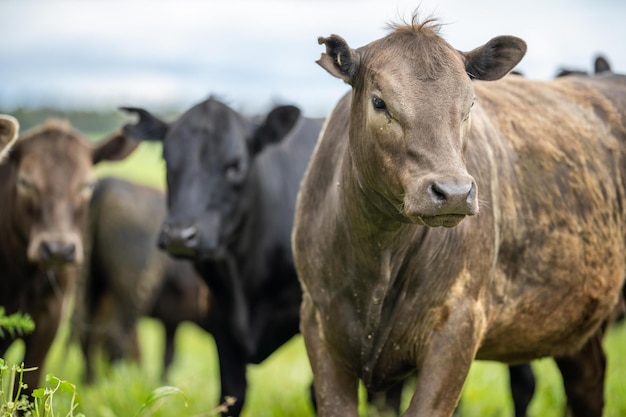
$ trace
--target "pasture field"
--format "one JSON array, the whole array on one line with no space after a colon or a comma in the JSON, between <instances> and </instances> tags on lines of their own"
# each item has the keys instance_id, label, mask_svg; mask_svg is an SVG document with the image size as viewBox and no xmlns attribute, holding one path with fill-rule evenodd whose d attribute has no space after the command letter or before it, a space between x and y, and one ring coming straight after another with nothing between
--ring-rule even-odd
<instances>
[{"instance_id":1,"label":"pasture field","mask_svg":"<svg viewBox=\"0 0 626 417\"><path fill-rule=\"evenodd\" d=\"M161 358L163 350L163 328L153 319L142 319L139 330L143 361L139 364L123 362L108 370L101 363L99 367L100 378L92 387L82 383L83 359L77 344L69 341L67 325L62 328L52 348L44 371L76 385L79 405L77 411L88 417L135 417L152 391L164 385L177 387L183 394L169 396L162 401L160 408L141 414L158 417L205 417L217 415L219 388L219 375L216 350L211 336L193 324L182 324L176 337L177 352L173 365L165 380L161 379ZM309 386L312 377L301 336L296 336L260 365L252 365L248 367L249 389L243 417L311 417L315 415L309 401ZM461 402L461 416L466 417L490 417L513 416L513 411L509 393L507 368L499 363L475 362L470 372ZM610 329L605 340L608 362L605 417L626 417L626 323L620 323ZM159 144L144 143L125 161L99 165L96 172L99 176L114 175L162 188L165 184L164 167ZM545 359L532 363L537 379L537 390L530 407L530 417L562 417L565 401L560 375L552 360ZM54 415L66 415L70 398L60 393L55 398L57 411ZM21 360L22 343L15 343L5 357L10 363ZM361 416L379 417L362 402ZM405 391L404 402L408 402L411 394L410 387Z\"/></svg>"},{"instance_id":2,"label":"pasture field","mask_svg":"<svg viewBox=\"0 0 626 417\"><path fill-rule=\"evenodd\" d=\"M193 324L182 324L176 338L177 353L166 382L160 380L163 331L159 322L152 319L143 319L140 324L140 338L143 355L141 364L123 363L106 370L102 364L99 371L102 376L94 386L87 386L80 382L83 368L82 357L76 343L68 343L68 333L66 327L59 335L51 351L45 371L77 385L79 410L87 417L131 417L136 415L152 390L164 385L176 386L185 395L175 395L164 399L162 407L146 415L162 417L202 417L215 415L219 385L216 350L211 336ZM315 417L308 400L308 391L311 375L301 336L296 336L262 364L249 366L249 393L243 417ZM506 367L500 363L474 362L461 401L461 417L491 417L514 416L508 388L508 376ZM605 417L621 417L626 415L626 356L623 351L626 344L626 323L621 323L609 330L605 343L608 359ZM565 400L559 373L551 358L533 362L537 383L537 391L531 404L529 416L542 417L562 417ZM9 361L20 359L21 344L12 347L7 356ZM69 401L61 395L56 397L59 411L65 410ZM363 403L361 416L380 417L372 410L368 410ZM409 400L411 392L407 389L404 397L405 403Z\"/></svg>"}]
</instances>

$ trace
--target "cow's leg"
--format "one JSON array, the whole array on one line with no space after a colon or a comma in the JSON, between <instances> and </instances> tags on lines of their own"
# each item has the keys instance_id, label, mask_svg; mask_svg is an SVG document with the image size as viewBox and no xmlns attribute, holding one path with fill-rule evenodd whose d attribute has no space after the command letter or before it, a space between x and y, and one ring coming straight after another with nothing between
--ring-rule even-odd
<instances>
[{"instance_id":1,"label":"cow's leg","mask_svg":"<svg viewBox=\"0 0 626 417\"><path fill-rule=\"evenodd\" d=\"M163 363L162 376L164 380L173 361L175 350L175 336L178 324L164 323L165 333L165 346Z\"/></svg>"},{"instance_id":2,"label":"cow's leg","mask_svg":"<svg viewBox=\"0 0 626 417\"><path fill-rule=\"evenodd\" d=\"M388 390L384 392L378 392L376 393L368 392L368 402L376 407L380 413L385 415L392 413L395 415L399 415L403 390L404 386L404 380L395 384Z\"/></svg>"},{"instance_id":3,"label":"cow's leg","mask_svg":"<svg viewBox=\"0 0 626 417\"><path fill-rule=\"evenodd\" d=\"M479 308L472 308L468 306L457 305L449 309L452 311L447 320L431 332L427 342L424 346L424 358L418 366L418 375L415 392L411 400L409 407L403 416L410 417L448 417L452 416L459 401L463 386L477 350L480 337L484 330L484 316Z\"/></svg>"},{"instance_id":4,"label":"cow's leg","mask_svg":"<svg viewBox=\"0 0 626 417\"><path fill-rule=\"evenodd\" d=\"M301 329L309 359L313 370L316 402L319 417L358 417L358 379L347 371L344 367L333 358L321 337L313 306L309 298L305 295L302 306Z\"/></svg>"},{"instance_id":5,"label":"cow's leg","mask_svg":"<svg viewBox=\"0 0 626 417\"><path fill-rule=\"evenodd\" d=\"M535 388L535 380L531 365L527 363L528 364L510 365L509 368L510 385L515 415L515 417L526 417L526 413L529 404L534 394Z\"/></svg>"},{"instance_id":6,"label":"cow's leg","mask_svg":"<svg viewBox=\"0 0 626 417\"><path fill-rule=\"evenodd\" d=\"M36 325L35 330L29 335L24 338L25 349L24 364L26 368L33 367L38 367L33 371L25 372L23 381L29 386L24 393L29 394L40 385L40 377L48 351L54 340L59 326L62 314L64 302L62 297L53 294L47 296L47 299L41 300L43 304L30 314Z\"/></svg>"},{"instance_id":7,"label":"cow's leg","mask_svg":"<svg viewBox=\"0 0 626 417\"><path fill-rule=\"evenodd\" d=\"M602 346L603 331L599 331L590 338L580 351L570 356L554 358L562 374L569 410L573 417L601 417L604 404L604 386L606 359Z\"/></svg>"},{"instance_id":8,"label":"cow's leg","mask_svg":"<svg viewBox=\"0 0 626 417\"><path fill-rule=\"evenodd\" d=\"M247 386L246 371L247 357L240 344L235 341L230 334L229 329L218 328L214 333L214 337L217 349L220 369L221 391L220 402L224 402L227 396L235 398L235 403L229 407L227 412L222 412L222 416L227 416L238 417L244 405Z\"/></svg>"},{"instance_id":9,"label":"cow's leg","mask_svg":"<svg viewBox=\"0 0 626 417\"><path fill-rule=\"evenodd\" d=\"M92 329L88 329L86 323L83 322L76 325L77 329L80 348L83 354L85 366L85 370L84 381L88 384L92 384L95 379L94 363L93 354L94 354L92 346L94 337Z\"/></svg>"}]
</instances>

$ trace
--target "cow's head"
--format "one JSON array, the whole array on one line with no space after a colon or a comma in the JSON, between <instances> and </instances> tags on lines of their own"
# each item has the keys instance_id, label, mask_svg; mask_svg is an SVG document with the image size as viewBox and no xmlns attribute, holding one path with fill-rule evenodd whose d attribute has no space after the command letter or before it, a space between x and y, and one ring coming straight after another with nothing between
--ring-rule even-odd
<instances>
[{"instance_id":1,"label":"cow's head","mask_svg":"<svg viewBox=\"0 0 626 417\"><path fill-rule=\"evenodd\" d=\"M478 213L478 195L475 180L466 170L465 157L472 110L475 101L473 79L496 80L507 74L522 59L527 47L521 39L509 36L498 37L468 53L458 52L438 35L436 25L432 23L421 24L415 23L397 27L387 36L356 50L350 48L344 39L336 35L317 40L327 48L318 63L331 74L353 86L350 122L350 148L359 183L370 195L370 200L400 221L432 226L455 226L466 216Z\"/></svg>"},{"instance_id":2,"label":"cow's head","mask_svg":"<svg viewBox=\"0 0 626 417\"><path fill-rule=\"evenodd\" d=\"M13 221L18 234L27 242L27 257L30 262L38 264L45 268L70 263L79 263L83 260L82 229L84 217L95 181L95 177L92 169L93 165L104 160L117 160L125 157L137 147L138 142L132 142L119 133L95 145L88 141L65 122L50 120L44 125L27 132L19 138L9 156L6 169L10 171L10 181L13 185Z\"/></svg>"},{"instance_id":3,"label":"cow's head","mask_svg":"<svg viewBox=\"0 0 626 417\"><path fill-rule=\"evenodd\" d=\"M13 117L9 115L0 114L0 163L4 160L5 156L17 138L18 137L19 125L18 121Z\"/></svg>"},{"instance_id":4,"label":"cow's head","mask_svg":"<svg viewBox=\"0 0 626 417\"><path fill-rule=\"evenodd\" d=\"M247 201L253 197L247 187L249 175L253 160L267 144L278 142L287 135L299 117L300 110L292 106L280 106L271 111L265 120L260 123L253 122L217 100L211 98L189 109L173 123L165 123L145 110L137 108L122 108L139 116L138 123L124 126L124 133L136 139L163 141L163 156L166 162L168 215L162 226L158 243L160 247L175 256L196 259L220 259L227 254L229 244L235 236L247 210L254 210Z\"/></svg>"}]
</instances>

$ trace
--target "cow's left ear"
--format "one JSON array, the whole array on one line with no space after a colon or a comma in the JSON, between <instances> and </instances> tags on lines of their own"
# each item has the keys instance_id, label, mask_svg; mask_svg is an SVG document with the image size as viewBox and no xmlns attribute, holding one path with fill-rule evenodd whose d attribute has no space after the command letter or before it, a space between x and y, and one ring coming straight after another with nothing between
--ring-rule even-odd
<instances>
[{"instance_id":1,"label":"cow's left ear","mask_svg":"<svg viewBox=\"0 0 626 417\"><path fill-rule=\"evenodd\" d=\"M116 132L108 138L98 143L92 150L92 162L94 165L106 160L109 161L123 160L137 148L140 142L131 139L120 132Z\"/></svg>"},{"instance_id":2,"label":"cow's left ear","mask_svg":"<svg viewBox=\"0 0 626 417\"><path fill-rule=\"evenodd\" d=\"M0 114L0 162L3 160L4 156L15 141L17 140L19 128L19 124L17 120L12 116L4 114Z\"/></svg>"},{"instance_id":3,"label":"cow's left ear","mask_svg":"<svg viewBox=\"0 0 626 417\"><path fill-rule=\"evenodd\" d=\"M317 43L326 45L326 52L322 54L317 63L332 75L343 80L348 84L352 84L353 79L357 72L359 63L358 56L355 50L351 49L345 40L341 37L337 35L332 35L329 37L319 37Z\"/></svg>"},{"instance_id":4,"label":"cow's left ear","mask_svg":"<svg viewBox=\"0 0 626 417\"><path fill-rule=\"evenodd\" d=\"M511 71L521 60L525 54L527 49L526 43L522 39L512 36L500 36L492 39L484 45L466 53L461 52L465 60L466 71L471 78L488 81L496 80L501 78Z\"/></svg>"},{"instance_id":5,"label":"cow's left ear","mask_svg":"<svg viewBox=\"0 0 626 417\"><path fill-rule=\"evenodd\" d=\"M290 105L285 105L274 108L267 116L261 125L256 130L250 144L250 150L251 154L255 154L261 151L266 145L279 142L284 139L294 126L299 118L301 113L300 108Z\"/></svg>"}]
</instances>

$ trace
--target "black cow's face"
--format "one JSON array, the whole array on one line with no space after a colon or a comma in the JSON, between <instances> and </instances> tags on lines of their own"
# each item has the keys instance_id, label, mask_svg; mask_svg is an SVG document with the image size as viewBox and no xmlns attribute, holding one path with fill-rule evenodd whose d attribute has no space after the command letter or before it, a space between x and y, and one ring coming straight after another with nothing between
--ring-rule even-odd
<instances>
[{"instance_id":1,"label":"black cow's face","mask_svg":"<svg viewBox=\"0 0 626 417\"><path fill-rule=\"evenodd\" d=\"M239 229L249 212L254 209L254 203L248 180L250 171L255 158L266 144L282 139L292 127L299 115L299 110L291 106L283 106L272 111L266 120L258 125L215 99L210 99L193 107L171 124L165 124L144 110L126 108L139 114L141 120L135 125L126 126L125 131L128 135L145 140L159 139L163 141L163 151L167 172L168 215L162 226L158 245L172 255L199 260L219 260L227 254L230 245L237 237Z\"/></svg>"},{"instance_id":2,"label":"black cow's face","mask_svg":"<svg viewBox=\"0 0 626 417\"><path fill-rule=\"evenodd\" d=\"M211 100L189 111L170 127L163 143L163 154L167 167L168 216L162 227L158 244L173 255L194 258L198 256L216 258L223 256L227 248L229 236L234 234L241 217L238 206L243 197L244 186L249 170L252 156L247 143L254 133L254 125L237 113L217 101Z\"/></svg>"}]
</instances>

